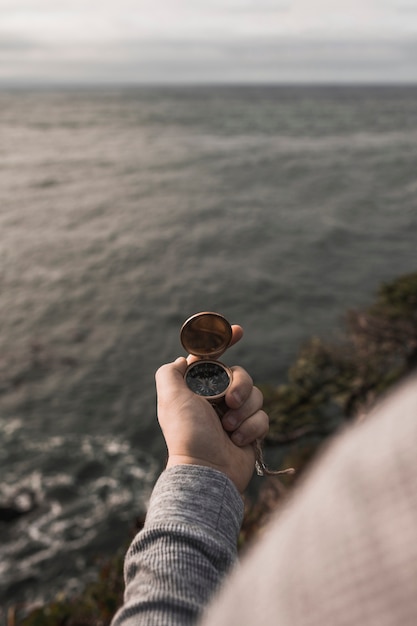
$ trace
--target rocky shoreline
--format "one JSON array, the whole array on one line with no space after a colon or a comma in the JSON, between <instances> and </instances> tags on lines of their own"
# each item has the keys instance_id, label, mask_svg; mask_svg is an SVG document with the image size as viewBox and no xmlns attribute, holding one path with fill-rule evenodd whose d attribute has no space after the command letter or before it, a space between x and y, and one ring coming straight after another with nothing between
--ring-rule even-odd
<instances>
[{"instance_id":1,"label":"rocky shoreline","mask_svg":"<svg viewBox=\"0 0 417 626\"><path fill-rule=\"evenodd\" d=\"M270 431L264 445L268 453L272 451L280 461L282 468L293 466L297 472L292 476L266 478L254 502L247 501L245 518L240 537L240 544L243 549L256 535L291 487L300 477L325 441L349 421L362 418L379 397L417 367L417 272L403 276L392 282L381 285L372 304L364 310L349 311L346 316L345 335L336 339L313 338L303 347L294 363L289 369L286 382L276 387L262 387L265 399L265 408L270 417ZM112 559L101 565L96 582L89 584L81 595L76 598L58 597L48 605L37 608L25 615L24 607L12 607L6 617L6 626L106 626L120 603L123 591L122 568L124 549ZM143 520L137 520L135 530L141 527Z\"/></svg>"}]
</instances>

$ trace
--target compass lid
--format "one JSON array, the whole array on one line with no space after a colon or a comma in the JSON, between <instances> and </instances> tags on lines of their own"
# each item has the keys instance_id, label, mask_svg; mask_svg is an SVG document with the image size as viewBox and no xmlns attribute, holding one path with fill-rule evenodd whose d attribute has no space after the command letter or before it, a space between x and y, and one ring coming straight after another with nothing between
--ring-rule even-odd
<instances>
[{"instance_id":1,"label":"compass lid","mask_svg":"<svg viewBox=\"0 0 417 626\"><path fill-rule=\"evenodd\" d=\"M181 329L180 334L181 343L187 352L195 356L216 359L222 355L231 343L232 335L232 328L229 322L222 315L212 312L202 312L194 315L185 321Z\"/></svg>"}]
</instances>

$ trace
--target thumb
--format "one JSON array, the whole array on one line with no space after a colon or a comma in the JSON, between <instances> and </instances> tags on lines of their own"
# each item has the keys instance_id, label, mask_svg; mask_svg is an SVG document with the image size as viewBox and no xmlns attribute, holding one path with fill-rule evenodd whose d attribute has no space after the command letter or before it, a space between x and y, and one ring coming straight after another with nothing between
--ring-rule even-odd
<instances>
[{"instance_id":1,"label":"thumb","mask_svg":"<svg viewBox=\"0 0 417 626\"><path fill-rule=\"evenodd\" d=\"M156 371L155 378L159 402L165 399L172 399L178 392L180 388L185 386L184 379L184 375L187 368L187 360L183 357L179 357L174 362L163 365Z\"/></svg>"}]
</instances>

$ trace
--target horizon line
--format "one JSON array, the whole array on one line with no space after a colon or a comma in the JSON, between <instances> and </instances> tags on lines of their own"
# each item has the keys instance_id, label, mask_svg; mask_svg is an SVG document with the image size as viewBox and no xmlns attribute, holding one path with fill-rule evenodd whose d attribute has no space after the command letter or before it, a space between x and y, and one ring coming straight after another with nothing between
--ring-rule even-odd
<instances>
[{"instance_id":1,"label":"horizon line","mask_svg":"<svg viewBox=\"0 0 417 626\"><path fill-rule=\"evenodd\" d=\"M364 88L368 87L377 88L406 88L417 87L417 80L366 80L334 81L330 80L292 81L250 81L217 80L209 81L167 81L163 80L151 81L130 81L120 82L112 80L106 81L9 81L0 79L0 90L5 89L104 89L112 88L125 89L152 88L208 88L212 87L237 88L277 87L294 88L298 87L303 88Z\"/></svg>"}]
</instances>

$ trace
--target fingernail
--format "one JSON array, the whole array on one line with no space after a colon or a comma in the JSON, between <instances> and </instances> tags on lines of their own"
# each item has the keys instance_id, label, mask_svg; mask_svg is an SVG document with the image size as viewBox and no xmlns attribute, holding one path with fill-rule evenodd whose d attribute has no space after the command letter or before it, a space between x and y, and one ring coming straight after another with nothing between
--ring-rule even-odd
<instances>
[{"instance_id":1,"label":"fingernail","mask_svg":"<svg viewBox=\"0 0 417 626\"><path fill-rule=\"evenodd\" d=\"M243 444L244 440L244 438L242 434L238 432L236 433L234 433L231 438L234 443L239 446Z\"/></svg>"},{"instance_id":2,"label":"fingernail","mask_svg":"<svg viewBox=\"0 0 417 626\"><path fill-rule=\"evenodd\" d=\"M236 390L237 391L233 391L232 396L236 403L239 408L241 406L243 401L240 393Z\"/></svg>"},{"instance_id":3,"label":"fingernail","mask_svg":"<svg viewBox=\"0 0 417 626\"><path fill-rule=\"evenodd\" d=\"M224 422L225 426L231 429L233 429L238 425L238 421L237 417L232 414L225 417Z\"/></svg>"}]
</instances>

